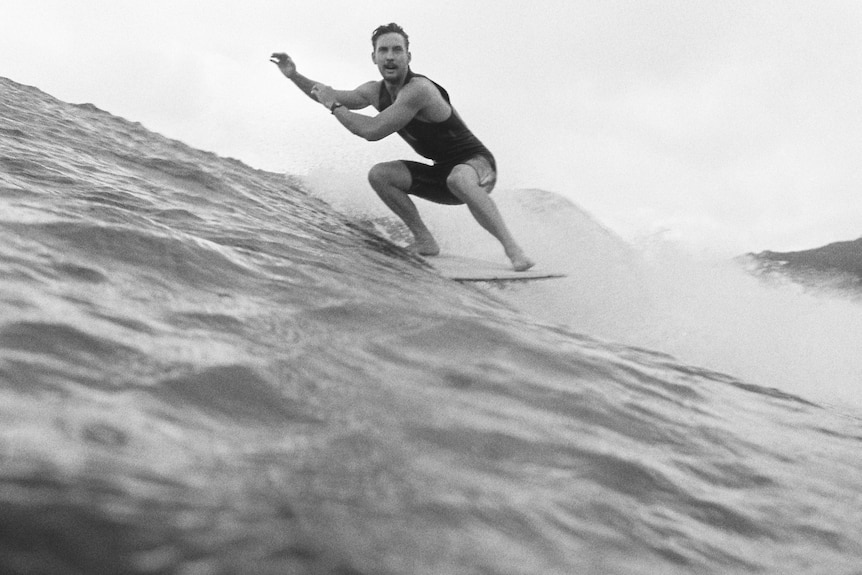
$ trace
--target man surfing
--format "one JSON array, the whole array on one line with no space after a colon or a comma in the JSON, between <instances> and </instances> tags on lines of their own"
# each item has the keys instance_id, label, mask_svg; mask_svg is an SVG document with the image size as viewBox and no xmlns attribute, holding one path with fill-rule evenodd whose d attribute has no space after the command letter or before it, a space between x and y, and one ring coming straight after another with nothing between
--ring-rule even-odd
<instances>
[{"instance_id":1,"label":"man surfing","mask_svg":"<svg viewBox=\"0 0 862 575\"><path fill-rule=\"evenodd\" d=\"M416 239L410 248L421 255L436 256L441 249L421 218L410 195L441 204L456 205L466 204L477 221L501 243L515 271L526 271L534 265L509 232L490 194L496 182L496 164L493 155L471 132L451 105L447 91L427 77L412 72L410 66L409 37L395 22L377 28L372 35L372 58L383 80L366 82L353 90L337 90L300 75L293 60L286 53L275 53L270 57L283 74L305 93L328 109L349 132L370 141L377 141L396 132L420 155L433 161L433 165L407 160L385 162L373 166L368 176L371 186L388 207L405 223ZM352 112L371 106L379 112L375 117Z\"/></svg>"}]
</instances>

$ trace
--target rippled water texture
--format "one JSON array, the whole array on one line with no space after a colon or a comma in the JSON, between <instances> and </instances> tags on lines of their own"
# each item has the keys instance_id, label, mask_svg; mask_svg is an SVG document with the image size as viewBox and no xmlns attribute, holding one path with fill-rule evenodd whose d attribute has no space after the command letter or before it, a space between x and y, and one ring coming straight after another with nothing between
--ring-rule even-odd
<instances>
[{"instance_id":1,"label":"rippled water texture","mask_svg":"<svg viewBox=\"0 0 862 575\"><path fill-rule=\"evenodd\" d=\"M64 104L36 90L0 78L0 566L2 573L357 574L858 573L862 562L862 428L859 421L783 393L679 362L661 353L605 343L531 318L478 289L445 281L416 259L302 191L299 181L189 148L92 107Z\"/></svg>"}]
</instances>

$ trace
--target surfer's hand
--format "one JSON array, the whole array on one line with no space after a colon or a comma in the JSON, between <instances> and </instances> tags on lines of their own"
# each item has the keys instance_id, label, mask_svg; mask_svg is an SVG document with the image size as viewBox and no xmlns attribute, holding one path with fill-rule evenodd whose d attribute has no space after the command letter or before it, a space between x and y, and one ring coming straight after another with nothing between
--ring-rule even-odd
<instances>
[{"instance_id":1,"label":"surfer's hand","mask_svg":"<svg viewBox=\"0 0 862 575\"><path fill-rule=\"evenodd\" d=\"M316 84L311 90L311 95L315 97L321 104L328 108L330 108L337 100L334 89L329 86L321 84Z\"/></svg>"},{"instance_id":2,"label":"surfer's hand","mask_svg":"<svg viewBox=\"0 0 862 575\"><path fill-rule=\"evenodd\" d=\"M296 66L292 59L285 53L273 53L269 60L276 64L281 72L288 78L292 78L296 73Z\"/></svg>"}]
</instances>

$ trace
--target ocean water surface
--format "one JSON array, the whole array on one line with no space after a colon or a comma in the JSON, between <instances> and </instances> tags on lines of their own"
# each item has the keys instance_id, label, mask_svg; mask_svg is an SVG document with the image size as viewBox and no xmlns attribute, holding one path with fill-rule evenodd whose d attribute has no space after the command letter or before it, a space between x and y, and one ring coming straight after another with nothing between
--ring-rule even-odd
<instances>
[{"instance_id":1,"label":"ocean water surface","mask_svg":"<svg viewBox=\"0 0 862 575\"><path fill-rule=\"evenodd\" d=\"M716 355L703 333L751 334L716 316L712 330L683 319L706 307L697 296L662 298L686 280L655 282L629 247L548 192L500 193L501 204L553 224L529 241L537 245L579 240L578 262L562 261L561 249L539 255L570 272L570 280L527 287L473 286L449 282L392 242L385 225L333 209L299 178L266 172L173 141L90 105L65 104L34 88L0 78L0 572L12 574L283 574L862 573L862 421L853 407L790 382L767 347L756 348L733 374L734 346ZM811 326L841 315L839 351L857 340L857 304L829 300ZM835 375L848 395L859 362L850 350L842 356L846 370ZM755 315L768 307L747 303Z\"/></svg>"}]
</instances>

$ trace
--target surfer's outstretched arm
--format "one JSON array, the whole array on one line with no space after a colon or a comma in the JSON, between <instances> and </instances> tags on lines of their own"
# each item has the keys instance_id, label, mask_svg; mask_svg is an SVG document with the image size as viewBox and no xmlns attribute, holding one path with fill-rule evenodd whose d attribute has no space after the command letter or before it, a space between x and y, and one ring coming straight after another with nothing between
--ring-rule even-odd
<instances>
[{"instance_id":1,"label":"surfer's outstretched arm","mask_svg":"<svg viewBox=\"0 0 862 575\"><path fill-rule=\"evenodd\" d=\"M285 53L273 53L269 60L275 63L284 76L290 80L304 93L310 98L317 101L316 97L312 93L312 88L318 83L298 73L296 66L292 58Z\"/></svg>"},{"instance_id":2,"label":"surfer's outstretched arm","mask_svg":"<svg viewBox=\"0 0 862 575\"><path fill-rule=\"evenodd\" d=\"M315 86L322 86L322 83L310 79L299 73L292 58L285 53L273 53L269 60L277 65L282 74L290 80L304 93L317 103L319 100L313 90ZM353 90L333 90L335 100L340 104L350 109L360 109L365 108L371 105L366 92L360 88Z\"/></svg>"}]
</instances>

